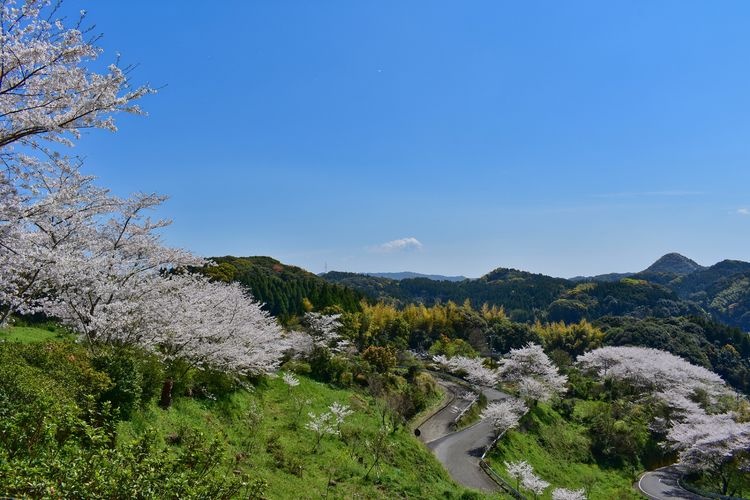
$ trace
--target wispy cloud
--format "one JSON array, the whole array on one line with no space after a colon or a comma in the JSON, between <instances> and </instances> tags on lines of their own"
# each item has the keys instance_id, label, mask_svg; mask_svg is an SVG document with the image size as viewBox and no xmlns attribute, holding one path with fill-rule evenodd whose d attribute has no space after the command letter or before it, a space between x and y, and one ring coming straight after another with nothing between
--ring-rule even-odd
<instances>
[{"instance_id":1,"label":"wispy cloud","mask_svg":"<svg viewBox=\"0 0 750 500\"><path fill-rule=\"evenodd\" d=\"M650 197L674 197L697 196L705 195L705 193L700 191L678 190L662 190L658 191L626 192L607 193L595 194L592 197L601 198L627 198Z\"/></svg>"},{"instance_id":2,"label":"wispy cloud","mask_svg":"<svg viewBox=\"0 0 750 500\"><path fill-rule=\"evenodd\" d=\"M736 210L736 213L743 216L750 216L750 208L740 208Z\"/></svg>"},{"instance_id":3,"label":"wispy cloud","mask_svg":"<svg viewBox=\"0 0 750 500\"><path fill-rule=\"evenodd\" d=\"M413 250L419 250L423 248L422 242L413 237L407 237L390 241L368 248L370 252L381 253L392 253Z\"/></svg>"}]
</instances>

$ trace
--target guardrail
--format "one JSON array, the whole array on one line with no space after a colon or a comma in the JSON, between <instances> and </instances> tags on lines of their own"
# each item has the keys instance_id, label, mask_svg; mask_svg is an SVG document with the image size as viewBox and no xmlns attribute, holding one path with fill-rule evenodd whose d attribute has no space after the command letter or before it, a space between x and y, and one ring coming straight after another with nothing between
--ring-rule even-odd
<instances>
[{"instance_id":1,"label":"guardrail","mask_svg":"<svg viewBox=\"0 0 750 500\"><path fill-rule=\"evenodd\" d=\"M474 387L465 380L459 377L444 372L440 372L428 369L424 371L441 378L448 380L464 388L475 395L473 400L471 400L468 406L461 410L451 423L450 426L454 429L458 427L458 423L463 416L476 404L479 399L480 395L475 391ZM441 408L441 410L448 406L450 402ZM459 398L454 398L451 403L457 399Z\"/></svg>"},{"instance_id":2,"label":"guardrail","mask_svg":"<svg viewBox=\"0 0 750 500\"><path fill-rule=\"evenodd\" d=\"M519 500L526 500L526 497L501 477L485 460L487 454L504 435L506 431L503 431L485 448L479 460L480 469L494 482L504 491L513 497ZM431 370L425 370L442 378L450 380L468 389L473 392L476 392L473 386L465 380L450 374L442 372L438 372ZM472 402L465 410L461 412L457 418L452 421L455 427L458 421L479 398L479 393ZM441 407L446 408L450 403Z\"/></svg>"},{"instance_id":3,"label":"guardrail","mask_svg":"<svg viewBox=\"0 0 750 500\"><path fill-rule=\"evenodd\" d=\"M502 489L507 493L513 497L519 500L526 500L525 496L519 492L509 484L491 468L491 467L484 459L480 459L479 464L481 469Z\"/></svg>"},{"instance_id":4,"label":"guardrail","mask_svg":"<svg viewBox=\"0 0 750 500\"><path fill-rule=\"evenodd\" d=\"M472 399L470 400L468 405L458 412L457 416L453 420L451 424L451 428L457 428L460 421L468 412L479 400L480 398L479 394L473 393L474 395Z\"/></svg>"},{"instance_id":5,"label":"guardrail","mask_svg":"<svg viewBox=\"0 0 750 500\"><path fill-rule=\"evenodd\" d=\"M480 458L479 463L481 469L508 494L519 500L524 500L526 497L501 477L485 460L487 454L493 449L496 444L504 435L508 431L503 431L487 446L485 448Z\"/></svg>"}]
</instances>

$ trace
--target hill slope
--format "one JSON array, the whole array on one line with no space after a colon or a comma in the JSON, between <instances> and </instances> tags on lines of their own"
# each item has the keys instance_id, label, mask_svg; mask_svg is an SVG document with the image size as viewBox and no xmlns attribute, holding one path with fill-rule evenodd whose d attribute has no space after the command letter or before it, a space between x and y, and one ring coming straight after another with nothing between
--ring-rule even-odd
<instances>
[{"instance_id":1,"label":"hill slope","mask_svg":"<svg viewBox=\"0 0 750 500\"><path fill-rule=\"evenodd\" d=\"M359 309L359 302L364 298L363 294L349 288L330 283L316 275L298 267L284 264L273 258L264 256L242 257L225 256L210 258L218 265L202 270L208 275L224 281L236 281L248 287L255 298L265 304L265 308L272 314L282 320L301 315L311 306L315 311L331 306L337 306L346 311L354 311Z\"/></svg>"},{"instance_id":2,"label":"hill slope","mask_svg":"<svg viewBox=\"0 0 750 500\"><path fill-rule=\"evenodd\" d=\"M678 253L670 253L663 256L642 272L643 273L660 273L673 274L682 276L687 275L704 268L692 260Z\"/></svg>"},{"instance_id":3,"label":"hill slope","mask_svg":"<svg viewBox=\"0 0 750 500\"><path fill-rule=\"evenodd\" d=\"M461 282L438 282L423 278L405 279L398 281L352 273L331 272L321 276L333 283L353 288L375 299L393 302L400 306L410 303L422 303L429 306L439 302L451 301L461 303L467 299L476 306L486 303L503 307L513 320L524 321L544 320L574 322L584 319L594 319L608 315L627 315L635 317L665 317L691 314L705 315L704 311L698 306L680 298L669 288L643 280L624 279L614 282L596 282L578 283L568 280L506 268L498 268L477 279L468 279Z\"/></svg>"}]
</instances>

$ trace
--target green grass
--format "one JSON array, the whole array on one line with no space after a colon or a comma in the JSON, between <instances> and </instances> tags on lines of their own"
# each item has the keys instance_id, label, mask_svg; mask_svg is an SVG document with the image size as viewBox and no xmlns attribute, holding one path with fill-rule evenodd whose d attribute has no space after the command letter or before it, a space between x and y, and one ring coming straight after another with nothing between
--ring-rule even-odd
<instances>
[{"instance_id":1,"label":"green grass","mask_svg":"<svg viewBox=\"0 0 750 500\"><path fill-rule=\"evenodd\" d=\"M0 341L5 341L27 343L41 342L51 340L60 340L70 338L70 335L64 332L63 330L56 327L42 328L34 327L21 326L17 327L4 328L0 329Z\"/></svg>"},{"instance_id":2,"label":"green grass","mask_svg":"<svg viewBox=\"0 0 750 500\"><path fill-rule=\"evenodd\" d=\"M486 407L488 402L486 397L484 394L480 394L479 400L461 417L457 423L457 429L459 430L470 426L479 421L482 413Z\"/></svg>"},{"instance_id":3,"label":"green grass","mask_svg":"<svg viewBox=\"0 0 750 500\"><path fill-rule=\"evenodd\" d=\"M504 462L526 460L534 469L535 473L552 484L541 498L550 500L552 490L557 487L573 489L586 488L590 499L631 499L642 498L632 487L638 471L627 471L600 467L592 458L590 452L590 443L585 427L565 420L547 405L539 405L523 420L525 429L511 430L499 441L497 447L488 457L488 461L495 471L515 487L516 482L505 471Z\"/></svg>"},{"instance_id":4,"label":"green grass","mask_svg":"<svg viewBox=\"0 0 750 500\"><path fill-rule=\"evenodd\" d=\"M373 456L366 443L374 441L380 421L375 403L372 399L349 390L336 389L300 376L301 384L291 390L277 377L251 391L238 391L226 398L215 401L177 398L172 408L167 411L152 407L120 425L119 438L122 442L130 440L149 429L153 429L169 442L179 443L183 436L197 431L226 443L226 459L234 462L236 469L247 473L251 479L261 478L269 485L265 496L272 498L333 498L461 498L463 494L472 497L472 493L454 483L430 452L405 427L388 438L390 445L381 466L376 468L365 478ZM315 452L315 434L304 426L309 421L308 412L322 413L334 400L347 404L356 412L342 425L342 437L325 436ZM310 400L307 404L297 405L295 398Z\"/></svg>"}]
</instances>

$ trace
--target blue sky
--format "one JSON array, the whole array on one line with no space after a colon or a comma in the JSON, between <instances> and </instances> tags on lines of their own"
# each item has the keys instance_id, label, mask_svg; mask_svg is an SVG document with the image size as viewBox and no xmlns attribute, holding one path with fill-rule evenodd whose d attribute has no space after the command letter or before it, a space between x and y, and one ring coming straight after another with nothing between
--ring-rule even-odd
<instances>
[{"instance_id":1,"label":"blue sky","mask_svg":"<svg viewBox=\"0 0 750 500\"><path fill-rule=\"evenodd\" d=\"M172 196L160 214L176 220L164 235L167 243L192 249L202 255L269 255L318 273L325 268L352 271L410 271L477 276L501 265L559 276L640 270L668 251L678 251L706 265L725 258L750 259L750 29L750 3L738 1L509 2L491 1L227 1L214 8L205 2L89 2L67 0L67 8L84 8L103 34L104 61L121 52L124 63L139 63L133 80L161 87L159 94L142 101L149 117L119 117L119 133L89 132L75 150L87 158L86 168L119 193L154 190Z\"/></svg>"}]
</instances>

